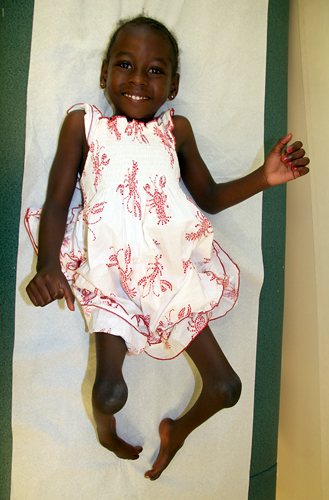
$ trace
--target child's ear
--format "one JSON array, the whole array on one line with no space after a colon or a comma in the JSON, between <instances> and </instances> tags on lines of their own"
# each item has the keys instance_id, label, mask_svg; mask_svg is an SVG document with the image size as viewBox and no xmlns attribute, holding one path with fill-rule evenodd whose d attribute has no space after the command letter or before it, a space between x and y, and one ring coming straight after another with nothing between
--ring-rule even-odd
<instances>
[{"instance_id":1,"label":"child's ear","mask_svg":"<svg viewBox=\"0 0 329 500\"><path fill-rule=\"evenodd\" d=\"M177 96L179 87L179 82L180 76L177 72L173 77L172 79L170 91L169 96L168 95L169 100L173 100Z\"/></svg>"},{"instance_id":2,"label":"child's ear","mask_svg":"<svg viewBox=\"0 0 329 500\"><path fill-rule=\"evenodd\" d=\"M105 59L102 64L100 78L100 86L101 88L105 88L107 79L108 69L108 63Z\"/></svg>"}]
</instances>

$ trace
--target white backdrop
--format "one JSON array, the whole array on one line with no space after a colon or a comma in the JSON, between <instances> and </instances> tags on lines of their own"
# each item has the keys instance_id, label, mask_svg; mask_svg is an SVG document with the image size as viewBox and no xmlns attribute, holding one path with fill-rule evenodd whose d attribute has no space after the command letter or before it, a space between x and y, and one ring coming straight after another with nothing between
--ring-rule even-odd
<instances>
[{"instance_id":1,"label":"white backdrop","mask_svg":"<svg viewBox=\"0 0 329 500\"><path fill-rule=\"evenodd\" d=\"M193 433L159 480L153 483L142 477L155 459L159 445L158 424L164 416L176 418L185 408L193 394L196 376L185 354L171 361L157 361L145 355L125 359L124 373L129 389L129 400L117 419L119 434L130 443L143 445L144 449L138 461L122 461L98 445L95 433L90 400L95 368L94 338L87 333L78 309L72 314L62 301L37 310L30 304L25 292L25 286L34 274L35 257L22 223L19 246L16 311L16 335L14 355L12 500L71 500L136 499L247 500L253 415L253 401L259 294L262 280L261 235L261 215L262 199L259 195L238 206L210 218L214 226L216 239L241 269L240 299L235 309L219 321L212 323L212 329L229 360L242 379L243 392L238 405L213 417ZM109 108L98 86L101 57L109 36L119 18L135 15L142 11L162 21L176 33L181 50L181 83L178 97L173 103L176 113L186 115L191 121L201 153L216 180L225 181L241 175L262 162L267 22L267 4L264 0L208 1L179 0L159 1L100 0L96 2L35 0L33 32L28 92L25 168L22 207L23 217L28 206L42 206L49 171L61 122L67 109L76 102L88 102L109 113Z\"/></svg>"}]
</instances>

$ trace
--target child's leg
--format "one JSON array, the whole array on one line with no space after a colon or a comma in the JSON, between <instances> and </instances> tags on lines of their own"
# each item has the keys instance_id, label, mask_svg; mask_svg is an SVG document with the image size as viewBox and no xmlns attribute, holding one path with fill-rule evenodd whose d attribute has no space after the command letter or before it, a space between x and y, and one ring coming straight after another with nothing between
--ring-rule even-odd
<instances>
[{"instance_id":1,"label":"child's leg","mask_svg":"<svg viewBox=\"0 0 329 500\"><path fill-rule=\"evenodd\" d=\"M96 345L97 364L96 375L92 396L93 410L96 423L99 440L102 445L116 454L119 458L132 459L137 459L142 450L141 446L133 446L120 439L116 432L116 424L114 414L118 412L124 405L127 399L128 393L127 386L124 380L122 372L122 367L126 352L126 347L123 338L104 333L95 333Z\"/></svg>"},{"instance_id":2,"label":"child's leg","mask_svg":"<svg viewBox=\"0 0 329 500\"><path fill-rule=\"evenodd\" d=\"M221 409L230 407L235 405L240 397L241 389L241 383L239 378L230 365L213 335L209 327L206 327L187 348L187 352L194 362L199 371L202 378L203 385L201 393L198 399L191 409L184 415L175 421L169 418L165 418L160 424L159 429L161 444L159 454L153 465L152 469L146 472L145 476L153 480L158 478L177 452L182 446L187 436L196 428Z\"/></svg>"}]
</instances>

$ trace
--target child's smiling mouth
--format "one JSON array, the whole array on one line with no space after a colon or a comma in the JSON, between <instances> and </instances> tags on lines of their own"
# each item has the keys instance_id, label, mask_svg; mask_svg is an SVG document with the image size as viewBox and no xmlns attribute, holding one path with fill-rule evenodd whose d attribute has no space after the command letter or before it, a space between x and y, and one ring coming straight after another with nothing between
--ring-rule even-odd
<instances>
[{"instance_id":1,"label":"child's smiling mouth","mask_svg":"<svg viewBox=\"0 0 329 500\"><path fill-rule=\"evenodd\" d=\"M149 98L150 97L144 96L134 95L126 93L122 94L126 97L135 101L148 100Z\"/></svg>"}]
</instances>

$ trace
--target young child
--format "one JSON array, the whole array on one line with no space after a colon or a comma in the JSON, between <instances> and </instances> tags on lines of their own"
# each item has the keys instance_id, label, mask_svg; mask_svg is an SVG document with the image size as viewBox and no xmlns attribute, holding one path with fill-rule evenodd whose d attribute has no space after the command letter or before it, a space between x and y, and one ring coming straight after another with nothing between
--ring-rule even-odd
<instances>
[{"instance_id":1,"label":"young child","mask_svg":"<svg viewBox=\"0 0 329 500\"><path fill-rule=\"evenodd\" d=\"M72 282L74 292L82 308L90 332L95 332L97 359L96 377L92 395L93 409L100 443L121 458L137 459L143 447L128 444L117 435L114 415L124 406L128 394L122 371L125 355L145 352L158 359L172 359L185 349L199 370L203 383L202 392L193 407L176 421L166 417L159 425L161 447L152 468L144 476L156 480L194 429L220 410L237 404L241 390L241 383L216 341L208 325L209 321L225 315L236 303L239 285L239 270L214 239L210 222L200 210L213 214L232 206L271 186L284 183L306 174L309 161L299 141L287 147L292 137L291 133L278 141L261 167L243 178L221 184L215 182L199 154L189 120L168 111L156 119L156 113L165 102L176 97L179 86L177 41L164 25L150 18L139 17L120 24L111 39L102 65L100 83L113 109L113 118L104 117L93 105L76 106L65 117L50 175L47 193L40 221L37 273L27 287L27 293L35 306L43 306L64 297L70 310L74 310L74 297L68 281ZM71 232L65 231L70 204L78 176L81 184L84 203ZM179 185L180 176L197 205L184 194Z\"/></svg>"}]
</instances>

